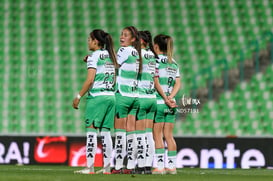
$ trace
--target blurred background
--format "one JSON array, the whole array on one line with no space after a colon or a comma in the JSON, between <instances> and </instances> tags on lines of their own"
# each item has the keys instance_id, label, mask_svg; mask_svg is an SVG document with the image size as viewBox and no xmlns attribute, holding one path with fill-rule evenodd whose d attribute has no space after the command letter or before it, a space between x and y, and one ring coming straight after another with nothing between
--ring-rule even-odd
<instances>
[{"instance_id":1,"label":"blurred background","mask_svg":"<svg viewBox=\"0 0 273 181\"><path fill-rule=\"evenodd\" d=\"M72 101L86 77L86 65L82 60L84 56L88 54L87 41L88 34L95 28L103 29L112 35L115 43L115 50L119 48L119 34L124 27L131 25L135 26L140 30L150 30L153 35L163 33L171 35L174 40L174 58L179 64L182 77L182 87L177 98L179 105L175 131L175 136L216 136L220 137L233 136L273 136L273 58L272 54L273 42L273 1L269 0L140 0L136 1L122 0L0 0L0 135L85 135L84 122L85 100L82 99L79 110L73 110ZM184 104L187 99L188 105Z\"/></svg>"}]
</instances>

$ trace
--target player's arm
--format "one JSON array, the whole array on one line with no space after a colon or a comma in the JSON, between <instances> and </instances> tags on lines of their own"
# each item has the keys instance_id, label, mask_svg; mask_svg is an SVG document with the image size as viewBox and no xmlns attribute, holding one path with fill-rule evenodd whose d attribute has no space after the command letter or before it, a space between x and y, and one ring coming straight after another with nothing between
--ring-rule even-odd
<instances>
[{"instance_id":1,"label":"player's arm","mask_svg":"<svg viewBox=\"0 0 273 181\"><path fill-rule=\"evenodd\" d=\"M173 99L175 97L179 90L181 86L181 81L180 77L176 77L176 79L173 89L171 93L168 97L169 99Z\"/></svg>"},{"instance_id":2,"label":"player's arm","mask_svg":"<svg viewBox=\"0 0 273 181\"><path fill-rule=\"evenodd\" d=\"M80 92L79 91L80 96L86 95L84 94L88 91L92 84L93 84L96 73L96 69L92 68L89 68L88 71L86 79L84 83Z\"/></svg>"},{"instance_id":3,"label":"player's arm","mask_svg":"<svg viewBox=\"0 0 273 181\"><path fill-rule=\"evenodd\" d=\"M80 101L80 98L85 95L85 94L89 89L92 85L93 84L96 73L96 69L92 68L89 68L88 70L87 77L84 83L83 84L82 88L76 98L74 99L73 104L73 108L78 109L78 105Z\"/></svg>"},{"instance_id":4,"label":"player's arm","mask_svg":"<svg viewBox=\"0 0 273 181\"><path fill-rule=\"evenodd\" d=\"M176 106L175 102L173 102L170 100L168 98L164 92L164 91L161 86L159 82L158 77L154 77L154 81L155 87L157 91L163 99L168 106L172 108L176 107Z\"/></svg>"}]
</instances>

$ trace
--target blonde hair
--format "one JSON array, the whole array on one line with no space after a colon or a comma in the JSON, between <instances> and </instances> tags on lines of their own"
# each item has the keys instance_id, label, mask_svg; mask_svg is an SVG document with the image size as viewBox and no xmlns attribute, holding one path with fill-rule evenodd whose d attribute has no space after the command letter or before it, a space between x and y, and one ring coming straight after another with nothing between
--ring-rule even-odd
<instances>
[{"instance_id":1,"label":"blonde hair","mask_svg":"<svg viewBox=\"0 0 273 181\"><path fill-rule=\"evenodd\" d=\"M172 63L173 57L172 59L173 55L173 41L171 37L169 36L167 39L167 52L166 52L168 59L168 63Z\"/></svg>"}]
</instances>

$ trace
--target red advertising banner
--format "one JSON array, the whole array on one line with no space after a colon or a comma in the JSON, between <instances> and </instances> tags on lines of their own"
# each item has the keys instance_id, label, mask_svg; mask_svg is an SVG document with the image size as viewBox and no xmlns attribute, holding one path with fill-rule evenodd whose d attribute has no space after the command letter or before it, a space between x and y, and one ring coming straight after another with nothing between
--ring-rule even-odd
<instances>
[{"instance_id":1,"label":"red advertising banner","mask_svg":"<svg viewBox=\"0 0 273 181\"><path fill-rule=\"evenodd\" d=\"M175 138L177 143L177 160L176 164L177 168L191 167L202 168L273 168L273 138L199 138ZM30 136L0 136L0 164L59 164L71 166L86 166L85 145L85 137L49 136L38 137ZM99 142L95 160L95 166L100 168L103 164L102 146L99 138Z\"/></svg>"},{"instance_id":2,"label":"red advertising banner","mask_svg":"<svg viewBox=\"0 0 273 181\"><path fill-rule=\"evenodd\" d=\"M67 142L67 137L63 136L55 137L45 136L47 137L38 137L36 138L36 142L34 148L34 158L37 163L65 163L67 160L67 146L66 148Z\"/></svg>"}]
</instances>

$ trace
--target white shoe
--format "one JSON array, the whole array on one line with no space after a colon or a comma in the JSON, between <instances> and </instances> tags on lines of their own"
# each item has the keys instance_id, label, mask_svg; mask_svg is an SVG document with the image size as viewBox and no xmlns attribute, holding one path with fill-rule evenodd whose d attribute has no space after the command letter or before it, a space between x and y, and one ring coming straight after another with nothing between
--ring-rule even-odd
<instances>
[{"instance_id":1,"label":"white shoe","mask_svg":"<svg viewBox=\"0 0 273 181\"><path fill-rule=\"evenodd\" d=\"M111 174L111 170L109 166L109 168L107 167L105 168L103 168L95 172L97 174Z\"/></svg>"},{"instance_id":2,"label":"white shoe","mask_svg":"<svg viewBox=\"0 0 273 181\"><path fill-rule=\"evenodd\" d=\"M108 165L104 166L105 167L95 172L97 174L111 174L111 170L110 163Z\"/></svg>"},{"instance_id":3,"label":"white shoe","mask_svg":"<svg viewBox=\"0 0 273 181\"><path fill-rule=\"evenodd\" d=\"M79 174L95 174L94 169L95 168L85 168L81 170L74 171L74 173Z\"/></svg>"},{"instance_id":4,"label":"white shoe","mask_svg":"<svg viewBox=\"0 0 273 181\"><path fill-rule=\"evenodd\" d=\"M103 173L104 169L103 168L99 170L94 173L99 174Z\"/></svg>"}]
</instances>

